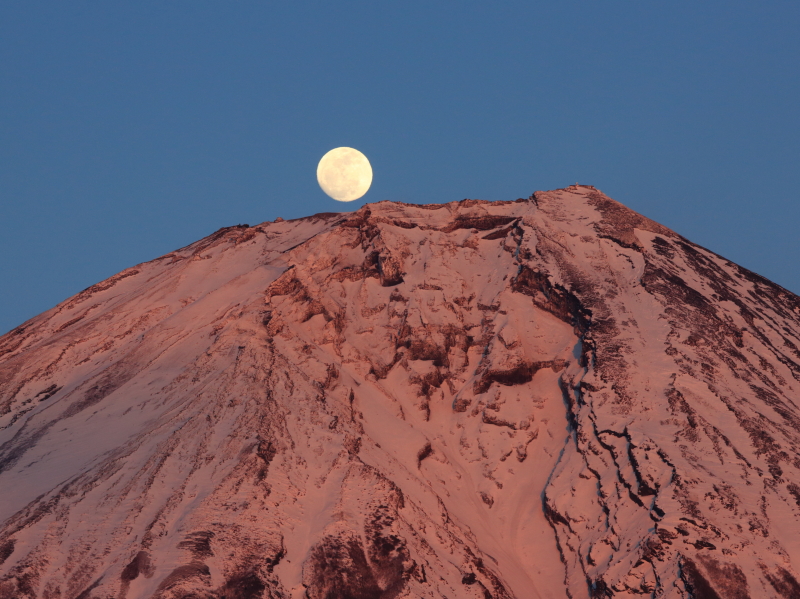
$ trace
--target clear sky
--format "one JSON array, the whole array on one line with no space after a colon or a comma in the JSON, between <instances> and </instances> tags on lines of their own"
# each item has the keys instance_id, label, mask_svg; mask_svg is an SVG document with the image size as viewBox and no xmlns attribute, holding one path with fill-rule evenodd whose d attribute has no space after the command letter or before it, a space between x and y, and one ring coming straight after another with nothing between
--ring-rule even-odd
<instances>
[{"instance_id":1,"label":"clear sky","mask_svg":"<svg viewBox=\"0 0 800 599\"><path fill-rule=\"evenodd\" d=\"M796 292L800 290L800 1L635 1L405 2L94 1L0 3L0 333L8 330L77 292L125 268L184 246L223 226L352 209L383 199L428 203L473 198L507 200L579 182L592 185L647 216ZM346 205L327 198L316 184L315 168L324 153L336 146L353 146L368 155L374 170L374 185L363 199Z\"/></svg>"}]
</instances>

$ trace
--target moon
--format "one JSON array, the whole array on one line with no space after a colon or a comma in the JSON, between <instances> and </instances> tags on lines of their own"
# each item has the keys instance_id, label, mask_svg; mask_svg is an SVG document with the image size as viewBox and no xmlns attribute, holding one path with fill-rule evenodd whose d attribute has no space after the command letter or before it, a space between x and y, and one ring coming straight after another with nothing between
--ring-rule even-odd
<instances>
[{"instance_id":1,"label":"moon","mask_svg":"<svg viewBox=\"0 0 800 599\"><path fill-rule=\"evenodd\" d=\"M364 154L355 149L347 147L338 147L327 152L320 161L317 168L317 178L320 186L325 193L335 200L345 202L353 201L363 196L370 188L373 176L371 165Z\"/></svg>"}]
</instances>

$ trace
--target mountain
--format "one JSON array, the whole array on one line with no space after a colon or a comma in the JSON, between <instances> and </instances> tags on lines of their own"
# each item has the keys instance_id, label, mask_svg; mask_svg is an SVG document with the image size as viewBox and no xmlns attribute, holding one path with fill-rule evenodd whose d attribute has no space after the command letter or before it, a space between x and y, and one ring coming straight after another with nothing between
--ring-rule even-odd
<instances>
[{"instance_id":1,"label":"mountain","mask_svg":"<svg viewBox=\"0 0 800 599\"><path fill-rule=\"evenodd\" d=\"M381 202L347 213L227 228L183 249L121 272L0 337L0 599L170 599L611 598L800 598L800 298L583 185L509 202L467 200L434 206Z\"/></svg>"}]
</instances>

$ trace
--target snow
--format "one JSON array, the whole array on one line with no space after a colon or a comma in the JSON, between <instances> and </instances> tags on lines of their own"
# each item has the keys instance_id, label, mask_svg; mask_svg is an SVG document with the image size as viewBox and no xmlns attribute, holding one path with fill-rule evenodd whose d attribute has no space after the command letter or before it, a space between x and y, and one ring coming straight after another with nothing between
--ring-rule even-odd
<instances>
[{"instance_id":1,"label":"snow","mask_svg":"<svg viewBox=\"0 0 800 599\"><path fill-rule=\"evenodd\" d=\"M79 294L0 339L0 596L156 597L203 596L334 597L358 587L365 596L575 598L594 595L686 597L704 583L726 596L729 580L745 580L736 597L790 597L800 558L800 405L800 299L612 201L592 187L574 186L515 202L468 201L432 206L380 202L351 213L228 228L155 261L134 267Z\"/></svg>"}]
</instances>

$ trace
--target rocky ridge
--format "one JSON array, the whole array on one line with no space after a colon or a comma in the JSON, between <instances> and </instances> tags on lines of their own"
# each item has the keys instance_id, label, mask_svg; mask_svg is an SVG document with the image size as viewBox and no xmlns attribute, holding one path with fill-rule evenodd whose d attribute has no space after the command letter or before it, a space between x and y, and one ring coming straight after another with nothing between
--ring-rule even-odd
<instances>
[{"instance_id":1,"label":"rocky ridge","mask_svg":"<svg viewBox=\"0 0 800 599\"><path fill-rule=\"evenodd\" d=\"M512 202L466 201L424 206L382 202L348 213L222 229L208 238L91 287L0 338L0 598L90 599L156 597L360 599L414 597L538 598L641 597L721 598L800 598L800 298L613 201L592 187L575 186Z\"/></svg>"}]
</instances>

